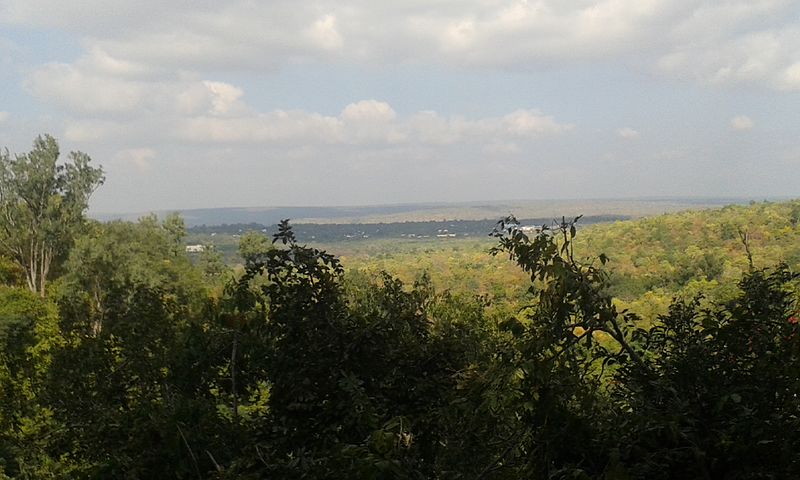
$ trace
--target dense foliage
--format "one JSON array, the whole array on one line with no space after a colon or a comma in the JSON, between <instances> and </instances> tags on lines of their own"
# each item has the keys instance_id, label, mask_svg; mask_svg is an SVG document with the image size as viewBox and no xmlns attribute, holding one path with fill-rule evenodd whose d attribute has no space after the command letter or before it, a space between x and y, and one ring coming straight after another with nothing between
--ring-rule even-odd
<instances>
[{"instance_id":1,"label":"dense foliage","mask_svg":"<svg viewBox=\"0 0 800 480\"><path fill-rule=\"evenodd\" d=\"M240 270L225 269L212 251L196 264L181 250L185 229L179 217L100 224L82 219L56 280L49 283L44 296L25 287L22 276L8 273L0 290L0 478L27 479L58 478L314 479L353 478L467 479L790 478L800 477L800 326L796 275L789 266L794 246L783 243L783 262L762 265L775 241L797 234L796 203L734 209L736 214L758 217L777 211L765 228L735 226L730 246L739 243L738 278L724 266L712 279L699 255L690 279L727 285L724 296L681 295L662 314L645 318L625 308L616 297L623 273L609 268L615 256L585 257L587 242L603 243L603 236L583 240L573 221L564 221L528 237L510 217L498 223L493 235L495 261L514 265L527 290L512 301L515 308L496 308L497 297L442 290L424 273L408 284L390 275L345 269L339 256L299 243L287 221L281 223L271 243L256 234L244 237L240 253L245 262ZM652 230L687 217L675 216L606 228L628 229L632 244L653 236ZM671 255L657 250L673 236L664 234L654 244L654 255ZM704 254L715 255L711 233Z\"/></svg>"},{"instance_id":2,"label":"dense foliage","mask_svg":"<svg viewBox=\"0 0 800 480\"><path fill-rule=\"evenodd\" d=\"M633 313L617 310L602 256L588 264L575 258L575 227L569 222L529 238L508 223L498 226L496 254L509 256L529 278L529 305L515 316L487 315L485 299L437 291L426 277L409 287L391 276L346 275L336 256L298 244L286 223L275 237L277 248L253 239L246 246L247 269L239 276L229 273L226 288L204 287L203 275L176 248L174 219L161 224L148 217L136 224L115 223L90 227L73 249L64 276L46 300L15 287L4 287L0 314L2 350L0 433L2 475L13 478L785 478L800 474L798 444L800 340L795 299L795 277L785 265L746 273L733 300L708 307L697 299L678 300L645 330ZM119 248L118 261L109 263L103 253Z\"/></svg>"},{"instance_id":3,"label":"dense foliage","mask_svg":"<svg viewBox=\"0 0 800 480\"><path fill-rule=\"evenodd\" d=\"M666 313L674 296L690 298L702 293L708 300L725 301L736 295L736 282L750 269L742 235L746 236L755 267L762 268L784 263L794 270L800 268L800 201L777 203L765 202L744 206L729 206L714 210L690 211L635 220L579 227L575 251L596 254L604 253L609 259L610 289L618 306L638 312L646 321ZM348 268L374 274L384 270L410 283L423 271L429 271L435 287L458 292L476 292L489 297L497 304L518 301L524 297L529 280L511 263L485 254L493 246L490 240L474 238L469 240L448 239L444 240L329 244L325 247L337 253Z\"/></svg>"}]
</instances>

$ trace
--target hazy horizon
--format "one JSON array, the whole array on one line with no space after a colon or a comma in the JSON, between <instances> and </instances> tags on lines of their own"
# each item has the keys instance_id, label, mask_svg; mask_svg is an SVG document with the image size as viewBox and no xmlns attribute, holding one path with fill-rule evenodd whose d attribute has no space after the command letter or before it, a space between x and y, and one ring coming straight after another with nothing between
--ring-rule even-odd
<instances>
[{"instance_id":1,"label":"hazy horizon","mask_svg":"<svg viewBox=\"0 0 800 480\"><path fill-rule=\"evenodd\" d=\"M189 227L205 225L240 224L252 224L273 225L288 217L295 224L360 224L419 222L497 220L511 213L521 219L574 217L580 215L587 218L611 216L626 219L658 215L689 210L717 208L729 205L743 205L756 201L778 202L790 199L786 197L755 198L751 197L669 197L643 198L592 199L522 199L495 201L447 202L414 202L401 204L301 206L263 206L146 210L127 212L89 212L90 216L101 221L121 220L134 221L146 215L155 214L162 218L171 213L178 212Z\"/></svg>"},{"instance_id":2,"label":"hazy horizon","mask_svg":"<svg viewBox=\"0 0 800 480\"><path fill-rule=\"evenodd\" d=\"M151 209L145 209L122 211L102 211L91 208L88 213L92 217L116 215L130 215L150 212L155 213L162 213L180 211L207 210L247 210L297 208L371 208L390 207L463 206L520 204L582 202L600 201L605 202L707 202L717 204L724 204L728 202L738 203L752 201L783 201L792 200L799 197L790 195L750 196L726 196L687 195L683 196L648 196L569 198L513 198L481 199L457 201L448 200L438 201L415 201L388 203L340 204L333 203L325 205L317 204L230 205L226 206L216 206L206 205L186 207L171 207L167 206Z\"/></svg>"}]
</instances>

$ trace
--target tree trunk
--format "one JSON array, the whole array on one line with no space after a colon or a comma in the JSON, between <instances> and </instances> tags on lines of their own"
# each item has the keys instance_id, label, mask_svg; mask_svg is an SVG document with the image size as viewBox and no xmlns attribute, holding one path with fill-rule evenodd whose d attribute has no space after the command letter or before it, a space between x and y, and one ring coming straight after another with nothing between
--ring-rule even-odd
<instances>
[{"instance_id":1,"label":"tree trunk","mask_svg":"<svg viewBox=\"0 0 800 480\"><path fill-rule=\"evenodd\" d=\"M232 347L230 364L231 374L231 387L233 399L233 413L234 421L238 422L238 401L236 387L236 359L238 340L238 325L234 328L233 337L233 343Z\"/></svg>"}]
</instances>

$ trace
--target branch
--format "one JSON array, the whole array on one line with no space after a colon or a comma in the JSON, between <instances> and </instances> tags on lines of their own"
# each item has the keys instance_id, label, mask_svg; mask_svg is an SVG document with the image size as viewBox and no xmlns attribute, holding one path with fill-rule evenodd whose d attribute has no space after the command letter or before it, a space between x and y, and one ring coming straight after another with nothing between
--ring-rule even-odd
<instances>
[{"instance_id":1,"label":"branch","mask_svg":"<svg viewBox=\"0 0 800 480\"><path fill-rule=\"evenodd\" d=\"M193 464L194 469L198 479L202 480L202 476L200 472L198 464L197 459L186 438L182 430L179 425L176 425L179 433L184 443L190 454Z\"/></svg>"},{"instance_id":2,"label":"branch","mask_svg":"<svg viewBox=\"0 0 800 480\"><path fill-rule=\"evenodd\" d=\"M615 317L612 315L608 322L612 325L614 332L608 332L620 345L637 365L644 371L649 371L649 368L638 353L637 353L627 341Z\"/></svg>"},{"instance_id":3,"label":"branch","mask_svg":"<svg viewBox=\"0 0 800 480\"><path fill-rule=\"evenodd\" d=\"M750 239L749 231L738 228L737 230L741 241L745 249L748 260L749 267L750 271L754 271L754 266L753 257L751 252L749 243Z\"/></svg>"}]
</instances>

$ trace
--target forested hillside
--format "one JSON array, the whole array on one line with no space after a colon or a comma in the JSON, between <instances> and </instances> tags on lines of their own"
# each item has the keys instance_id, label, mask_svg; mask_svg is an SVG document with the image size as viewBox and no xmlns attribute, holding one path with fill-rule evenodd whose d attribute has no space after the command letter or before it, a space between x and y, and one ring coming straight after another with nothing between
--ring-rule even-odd
<instances>
[{"instance_id":1,"label":"forested hillside","mask_svg":"<svg viewBox=\"0 0 800 480\"><path fill-rule=\"evenodd\" d=\"M582 228L572 218L526 234L512 217L501 219L487 240L444 244L416 243L364 245L337 255L299 241L287 220L269 237L255 231L240 237L240 268L229 268L213 248L187 256L185 223L178 215L101 223L85 218L89 196L103 181L103 172L79 151L61 161L56 141L45 135L25 154L0 156L0 478L151 479L323 479L356 478L464 479L797 478L800 474L800 322L798 318L799 202L757 204Z\"/></svg>"},{"instance_id":2,"label":"forested hillside","mask_svg":"<svg viewBox=\"0 0 800 480\"><path fill-rule=\"evenodd\" d=\"M588 258L603 253L609 258L610 290L618 302L648 316L664 313L674 296L693 297L699 294L721 300L735 293L736 282L749 268L748 248L755 268L762 268L782 263L796 269L800 266L800 201L775 203L762 202L744 206L729 206L719 209L682 212L629 221L621 221L584 226L575 242L576 254ZM463 241L397 242L375 242L363 245L327 244L326 248L341 255L348 268L373 274L384 270L412 282L422 271L428 271L436 287L461 292L477 292L499 300L520 299L527 287L526 278L511 264L485 254L494 244L487 236Z\"/></svg>"}]
</instances>

